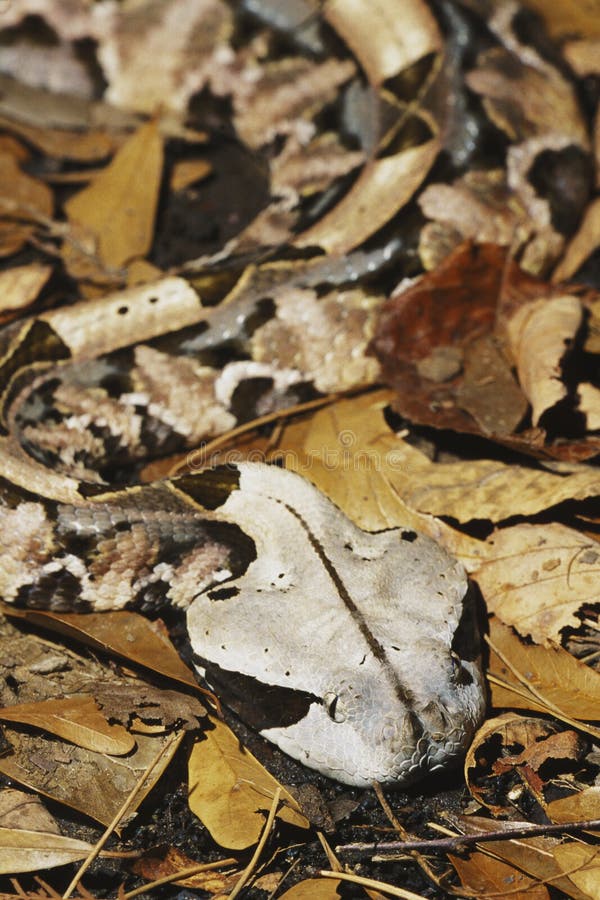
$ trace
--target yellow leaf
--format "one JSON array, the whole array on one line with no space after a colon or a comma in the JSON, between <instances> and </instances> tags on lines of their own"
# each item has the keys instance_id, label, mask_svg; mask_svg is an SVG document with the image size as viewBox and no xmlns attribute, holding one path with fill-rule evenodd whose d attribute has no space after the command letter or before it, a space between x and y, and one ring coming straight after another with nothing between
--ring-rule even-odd
<instances>
[{"instance_id":1,"label":"yellow leaf","mask_svg":"<svg viewBox=\"0 0 600 900\"><path fill-rule=\"evenodd\" d=\"M101 262L107 267L117 269L127 264L129 260L147 253L151 245L163 163L163 142L155 120L144 125L122 146L108 166L91 181L90 185L69 200L65 206L69 220L91 232L97 240L98 252Z\"/></svg>"},{"instance_id":2,"label":"yellow leaf","mask_svg":"<svg viewBox=\"0 0 600 900\"><path fill-rule=\"evenodd\" d=\"M190 808L202 821L215 841L222 846L234 849L244 849L256 843L261 833L276 790L279 785L276 779L268 773L250 752L241 746L238 739L225 724L218 720L211 719L214 729L206 732L205 739L195 744L188 766ZM298 805L288 792L282 789L281 798L284 804L278 814L279 818L300 828L309 828L309 821L300 813Z\"/></svg>"},{"instance_id":3,"label":"yellow leaf","mask_svg":"<svg viewBox=\"0 0 600 900\"><path fill-rule=\"evenodd\" d=\"M280 900L339 900L340 897L339 888L341 881L333 879L317 878L312 878L303 881L295 885L280 896Z\"/></svg>"},{"instance_id":4,"label":"yellow leaf","mask_svg":"<svg viewBox=\"0 0 600 900\"><path fill-rule=\"evenodd\" d=\"M490 611L495 613L507 624L512 625L522 636L530 636L537 644L559 643L561 630L567 626L578 627L580 623L576 614L583 605L597 603L600 597L598 574L600 570L600 543L559 523L543 525L519 525L496 532L486 542L489 549L486 560L474 574Z\"/></svg>"}]
</instances>

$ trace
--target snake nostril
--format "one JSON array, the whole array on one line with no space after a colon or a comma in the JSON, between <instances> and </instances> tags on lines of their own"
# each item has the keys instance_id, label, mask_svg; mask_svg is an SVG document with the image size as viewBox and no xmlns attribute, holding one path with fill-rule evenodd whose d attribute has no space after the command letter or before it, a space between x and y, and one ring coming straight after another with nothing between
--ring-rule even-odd
<instances>
[{"instance_id":1,"label":"snake nostril","mask_svg":"<svg viewBox=\"0 0 600 900\"><path fill-rule=\"evenodd\" d=\"M339 700L339 696L334 692L326 692L323 698L323 703L327 713L333 722L340 723L346 720L346 716L341 707Z\"/></svg>"}]
</instances>

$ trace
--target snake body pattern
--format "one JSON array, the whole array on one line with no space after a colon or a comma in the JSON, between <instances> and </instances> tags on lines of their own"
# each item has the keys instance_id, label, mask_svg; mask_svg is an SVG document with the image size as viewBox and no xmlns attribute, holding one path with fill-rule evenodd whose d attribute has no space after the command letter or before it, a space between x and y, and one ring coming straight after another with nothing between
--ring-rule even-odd
<instances>
[{"instance_id":1,"label":"snake body pattern","mask_svg":"<svg viewBox=\"0 0 600 900\"><path fill-rule=\"evenodd\" d=\"M43 608L97 611L131 606L151 611L172 604L187 610L188 630L199 670L251 726L305 764L347 784L406 783L455 759L464 750L483 714L484 693L464 570L438 544L405 528L370 534L359 529L310 483L292 472L259 463L239 463L149 484L111 487L103 477L146 454L190 447L246 418L296 402L310 393L340 389L374 380L376 362L365 353L377 304L335 284L327 263L312 262L279 268L275 263L247 272L219 307L205 309L187 280L175 278L49 312L5 328L0 335L3 385L0 499L0 594L6 602ZM312 290L330 279L332 290Z\"/></svg>"}]
</instances>

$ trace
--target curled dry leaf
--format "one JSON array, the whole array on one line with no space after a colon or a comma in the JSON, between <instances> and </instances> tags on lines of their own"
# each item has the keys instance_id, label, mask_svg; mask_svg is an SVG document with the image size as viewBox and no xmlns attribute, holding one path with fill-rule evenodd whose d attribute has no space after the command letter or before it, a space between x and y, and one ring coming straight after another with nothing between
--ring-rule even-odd
<instances>
[{"instance_id":1,"label":"curled dry leaf","mask_svg":"<svg viewBox=\"0 0 600 900\"><path fill-rule=\"evenodd\" d=\"M497 616L492 616L489 623L490 631L488 641L491 649L488 670L492 703L497 708L505 707L540 711L558 718L591 734L596 738L600 737L600 729L585 725L586 721L600 720L600 673L574 657L561 647L550 642L550 646L541 646L520 640L513 630L499 620Z\"/></svg>"},{"instance_id":2,"label":"curled dry leaf","mask_svg":"<svg viewBox=\"0 0 600 900\"><path fill-rule=\"evenodd\" d=\"M23 153L21 146L11 138L0 143L0 257L10 255L18 251L27 241L35 226L28 224L39 219L46 220L53 214L53 196L49 188L42 182L21 170L21 163L27 155Z\"/></svg>"},{"instance_id":3,"label":"curled dry leaf","mask_svg":"<svg viewBox=\"0 0 600 900\"><path fill-rule=\"evenodd\" d=\"M493 244L462 244L433 271L426 274L384 303L372 348L381 362L385 379L398 391L393 408L413 422L486 436L521 452L567 460L582 460L600 452L600 440L595 436L549 439L543 428L526 428L527 420L523 418L525 394L513 375L507 347L507 324L518 335L518 321L526 321L528 308L540 299L540 317L567 321L549 362L545 345L538 345L538 352L528 360L525 341L521 360L525 379L540 408L545 403L537 399L557 392L556 367L564 351L564 336L573 334L574 320L581 309L579 298L570 295L554 309L550 301L566 296L564 290L529 276L507 257L507 251ZM557 415L550 421L555 432L569 428L569 418ZM452 351L453 366L440 364ZM593 309L594 297L586 297L586 308ZM567 400L575 406L575 386Z\"/></svg>"},{"instance_id":4,"label":"curled dry leaf","mask_svg":"<svg viewBox=\"0 0 600 900\"><path fill-rule=\"evenodd\" d=\"M394 76L426 55L439 51L442 46L442 40L436 21L424 0L340 0L329 0L324 9L325 18L345 41L360 62L370 82L374 85L378 85Z\"/></svg>"},{"instance_id":5,"label":"curled dry leaf","mask_svg":"<svg viewBox=\"0 0 600 900\"><path fill-rule=\"evenodd\" d=\"M595 37L600 37L600 0L587 0L583 3L573 3L569 0L523 0L524 5L535 11L541 16L551 36L559 38L576 34L590 38Z\"/></svg>"},{"instance_id":6,"label":"curled dry leaf","mask_svg":"<svg viewBox=\"0 0 600 900\"><path fill-rule=\"evenodd\" d=\"M45 700L39 703L25 703L10 707L0 708L0 720L29 725L53 734L78 746L100 753L122 756L131 752L135 746L135 739L120 725L111 725L99 710L93 698L89 696L78 695L70 698Z\"/></svg>"},{"instance_id":7,"label":"curled dry leaf","mask_svg":"<svg viewBox=\"0 0 600 900\"><path fill-rule=\"evenodd\" d=\"M213 729L206 732L203 739L194 745L188 764L189 794L189 807L202 821L215 841L222 846L234 849L246 849L258 841L276 790L280 786L275 778L267 772L250 752L241 746L239 740L223 722L212 719ZM282 805L277 815L280 819L303 829L309 828L309 822L301 813L297 803L283 787L281 793Z\"/></svg>"},{"instance_id":8,"label":"curled dry leaf","mask_svg":"<svg viewBox=\"0 0 600 900\"><path fill-rule=\"evenodd\" d=\"M585 742L572 730L559 731L557 726L538 718L520 716L514 713L507 713L486 721L476 734L466 756L464 769L467 786L477 802L491 810L494 816L512 814L514 809L523 805L523 813L528 814L531 800L545 804L544 793L547 785L542 774L542 767L548 760L552 760L552 772L557 778L561 771L570 772L574 764L581 765L584 756Z\"/></svg>"},{"instance_id":9,"label":"curled dry leaf","mask_svg":"<svg viewBox=\"0 0 600 900\"><path fill-rule=\"evenodd\" d=\"M321 246L328 254L343 254L360 245L386 223L407 203L424 180L435 160L440 148L439 140L434 138L421 145L404 150L396 154L368 163L351 189L337 205L314 225L295 239L294 244L299 247Z\"/></svg>"},{"instance_id":10,"label":"curled dry leaf","mask_svg":"<svg viewBox=\"0 0 600 900\"><path fill-rule=\"evenodd\" d=\"M178 878L178 874L195 867L201 870L202 864L197 860L192 859L175 847L169 847L164 850L160 848L154 851L150 850L139 859L133 862L132 871L149 881L153 881L168 877L172 877L175 884L182 886L195 888L213 894L222 895L231 891L241 875L237 868L232 872L233 860L223 860L222 866L226 871L219 871L215 866L214 862L206 864L206 870Z\"/></svg>"},{"instance_id":11,"label":"curled dry leaf","mask_svg":"<svg viewBox=\"0 0 600 900\"><path fill-rule=\"evenodd\" d=\"M489 555L474 575L479 585L490 611L496 613L506 624L511 625L523 636L530 636L537 644L560 643L560 631L567 626L578 627L580 622L576 614L584 605L597 603L600 595L598 572L600 565L600 544L592 538L558 523L544 525L518 525L495 533L488 539Z\"/></svg>"},{"instance_id":12,"label":"curled dry leaf","mask_svg":"<svg viewBox=\"0 0 600 900\"><path fill-rule=\"evenodd\" d=\"M507 323L507 331L512 353L516 363L520 384L532 407L532 421L534 426L538 425L543 414L559 403L567 394L567 387L561 380L561 367L582 321L583 308L579 298L572 296L565 295L551 298L541 298L517 310Z\"/></svg>"}]
</instances>

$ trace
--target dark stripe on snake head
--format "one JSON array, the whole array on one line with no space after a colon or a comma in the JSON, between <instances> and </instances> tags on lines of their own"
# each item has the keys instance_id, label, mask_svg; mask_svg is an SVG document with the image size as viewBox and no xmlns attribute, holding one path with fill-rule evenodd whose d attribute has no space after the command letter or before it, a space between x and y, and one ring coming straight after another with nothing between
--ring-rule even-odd
<instances>
[{"instance_id":1,"label":"dark stripe on snake head","mask_svg":"<svg viewBox=\"0 0 600 900\"><path fill-rule=\"evenodd\" d=\"M206 681L211 687L241 719L257 731L278 727L283 728L296 724L306 716L312 704L322 705L322 700L312 693L265 683L251 676L221 668L216 664L195 656L194 661L205 674Z\"/></svg>"}]
</instances>

